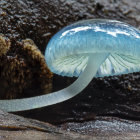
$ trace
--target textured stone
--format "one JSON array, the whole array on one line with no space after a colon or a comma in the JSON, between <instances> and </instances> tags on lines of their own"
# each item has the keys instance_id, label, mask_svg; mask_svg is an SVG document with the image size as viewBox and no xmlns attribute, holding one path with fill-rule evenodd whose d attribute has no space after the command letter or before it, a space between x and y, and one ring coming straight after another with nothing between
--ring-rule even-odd
<instances>
[{"instance_id":1,"label":"textured stone","mask_svg":"<svg viewBox=\"0 0 140 140\"><path fill-rule=\"evenodd\" d=\"M138 122L128 121L116 118L103 117L99 117L95 120L97 121L92 121L81 123L66 123L62 125L61 124L61 129L50 124L42 122L36 120L28 119L14 115L1 111L0 112L0 139L5 140L19 140L17 139L23 140L28 139L33 140L37 140L41 139L46 140L80 140L86 140L84 139L93 140L98 140L102 139L107 140L114 140L118 139L122 140L133 139L138 139L140 136L140 123Z\"/></svg>"}]
</instances>

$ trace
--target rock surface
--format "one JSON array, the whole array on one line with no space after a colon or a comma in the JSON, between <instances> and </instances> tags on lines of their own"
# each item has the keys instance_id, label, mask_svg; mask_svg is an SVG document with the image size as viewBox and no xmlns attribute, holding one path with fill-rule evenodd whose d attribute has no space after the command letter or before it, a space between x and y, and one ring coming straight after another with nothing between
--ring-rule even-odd
<instances>
[{"instance_id":1,"label":"rock surface","mask_svg":"<svg viewBox=\"0 0 140 140\"><path fill-rule=\"evenodd\" d=\"M61 125L60 125L63 130L67 130L76 132L78 133L87 135L92 136L111 137L116 137L118 136L123 137L139 136L140 132L140 123L128 120L120 119L115 117L109 118L111 117L97 117L96 120L92 121L89 121L81 123L75 122L65 123Z\"/></svg>"},{"instance_id":2,"label":"rock surface","mask_svg":"<svg viewBox=\"0 0 140 140\"><path fill-rule=\"evenodd\" d=\"M5 99L20 98L24 97L35 96L36 94L35 90L32 89L35 89L41 91L43 88L42 95L44 90L46 92L45 93L49 92L53 89L51 88L52 82L52 74L48 68L47 66L43 55L37 47L32 40L28 39L22 40L23 41L16 44L18 44L17 49L20 51L13 56L9 55L8 53L11 47L10 43L11 44L10 40L9 40L2 36L0 36L0 51L1 49L0 58L0 86L0 91L1 91L0 95L0 99ZM37 89L36 87L37 84Z\"/></svg>"},{"instance_id":3,"label":"rock surface","mask_svg":"<svg viewBox=\"0 0 140 140\"><path fill-rule=\"evenodd\" d=\"M25 119L25 118L14 115L12 115L8 113L1 111L0 112L0 139L9 140L9 139L12 140L18 139L22 140L28 139L32 140L45 139L50 139L54 140L59 139L68 139L68 140L76 138L76 139L80 138L83 139L84 137L84 136L72 133L66 133L66 131L62 131L54 126L51 125L47 123L45 123L30 119ZM88 136L87 137L88 139Z\"/></svg>"},{"instance_id":4,"label":"rock surface","mask_svg":"<svg viewBox=\"0 0 140 140\"><path fill-rule=\"evenodd\" d=\"M136 122L128 121L116 118L102 117L97 118L97 120L83 123L70 123L61 125L61 129L50 124L38 121L37 120L27 119L1 111L0 112L0 139L3 140L26 140L24 139L37 140L41 139L46 140L75 140L86 140L84 139L93 140L98 140L102 139L107 140L114 140L118 139L122 140L133 139L138 139L140 136L140 123Z\"/></svg>"}]
</instances>

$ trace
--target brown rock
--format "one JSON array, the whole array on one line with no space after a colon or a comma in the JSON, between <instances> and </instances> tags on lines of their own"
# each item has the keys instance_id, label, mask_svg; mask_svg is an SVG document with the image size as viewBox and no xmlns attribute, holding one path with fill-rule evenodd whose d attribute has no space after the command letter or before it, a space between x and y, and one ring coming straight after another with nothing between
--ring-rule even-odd
<instances>
[{"instance_id":1,"label":"brown rock","mask_svg":"<svg viewBox=\"0 0 140 140\"><path fill-rule=\"evenodd\" d=\"M1 92L0 96L1 100L3 98L18 98L25 97L34 96L38 93L40 94L47 93L51 91L52 74L47 67L45 60L43 55L37 47L33 42L33 41L28 39L24 40L20 43L19 42L17 46L18 52L14 57L9 54L10 50L10 44L9 42L4 40L1 36L0 41L1 53L0 62L1 60L0 67L0 88ZM37 87L36 90L33 88ZM32 91L27 91L29 89ZM39 89L41 90L43 91L39 91Z\"/></svg>"},{"instance_id":2,"label":"brown rock","mask_svg":"<svg viewBox=\"0 0 140 140\"><path fill-rule=\"evenodd\" d=\"M5 36L0 35L0 56L3 55L5 55L10 48L10 41L7 39L3 37Z\"/></svg>"}]
</instances>

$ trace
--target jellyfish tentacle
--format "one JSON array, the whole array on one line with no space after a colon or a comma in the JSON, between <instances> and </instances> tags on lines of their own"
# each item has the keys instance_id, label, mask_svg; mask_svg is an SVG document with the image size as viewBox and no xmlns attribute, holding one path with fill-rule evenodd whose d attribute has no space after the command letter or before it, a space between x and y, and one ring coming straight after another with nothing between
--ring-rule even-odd
<instances>
[{"instance_id":1,"label":"jellyfish tentacle","mask_svg":"<svg viewBox=\"0 0 140 140\"><path fill-rule=\"evenodd\" d=\"M105 60L108 57L109 53L97 53L93 54L89 54L89 58L88 63L84 71L75 82L66 88L63 89L59 91L44 95L35 97L21 99L5 100L0 100L0 108L5 111L9 112L13 112L20 111L29 110L42 107L51 105L62 102L71 98L75 96L79 93L89 84L92 79L96 74L98 69L100 66Z\"/></svg>"}]
</instances>

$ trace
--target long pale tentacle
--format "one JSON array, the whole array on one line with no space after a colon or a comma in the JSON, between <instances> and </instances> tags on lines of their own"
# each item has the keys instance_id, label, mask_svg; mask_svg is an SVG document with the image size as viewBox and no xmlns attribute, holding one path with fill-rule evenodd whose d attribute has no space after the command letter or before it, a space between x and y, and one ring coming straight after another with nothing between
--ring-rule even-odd
<instances>
[{"instance_id":1,"label":"long pale tentacle","mask_svg":"<svg viewBox=\"0 0 140 140\"><path fill-rule=\"evenodd\" d=\"M42 107L51 105L62 102L69 99L73 97L82 91L89 83L95 75L98 69L102 63L106 58L109 54L104 53L101 53L97 54L89 54L89 60L87 66L84 71L75 82L68 87L62 90L48 94L40 96L28 98L21 99L5 100L0 100L0 109L10 112L21 111L25 110L29 110Z\"/></svg>"}]
</instances>

